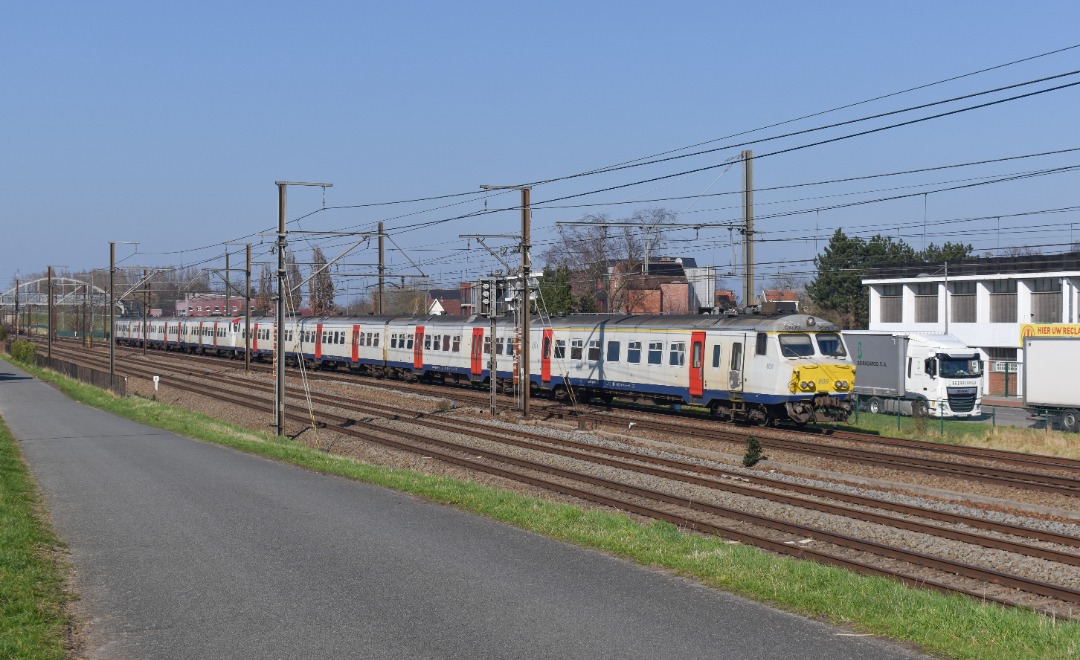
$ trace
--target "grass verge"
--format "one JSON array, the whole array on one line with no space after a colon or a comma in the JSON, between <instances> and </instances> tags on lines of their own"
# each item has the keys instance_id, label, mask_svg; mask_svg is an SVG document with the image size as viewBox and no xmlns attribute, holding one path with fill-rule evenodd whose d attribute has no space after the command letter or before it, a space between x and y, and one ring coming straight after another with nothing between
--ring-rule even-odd
<instances>
[{"instance_id":1,"label":"grass verge","mask_svg":"<svg viewBox=\"0 0 1080 660\"><path fill-rule=\"evenodd\" d=\"M933 417L917 419L906 416L898 417L894 414L876 414L860 411L857 418L853 413L847 425L836 425L837 428L873 433L884 436L934 441L950 444L973 446L1080 459L1080 443L1076 442L1076 435L1057 430L996 426L984 422L969 420L942 419Z\"/></svg>"},{"instance_id":2,"label":"grass verge","mask_svg":"<svg viewBox=\"0 0 1080 660\"><path fill-rule=\"evenodd\" d=\"M66 611L68 596L63 587L64 570L55 550L59 544L50 526L38 516L39 495L28 473L16 443L4 423L0 419L0 658L16 658L32 660L65 658L69 620Z\"/></svg>"},{"instance_id":3,"label":"grass verge","mask_svg":"<svg viewBox=\"0 0 1080 660\"><path fill-rule=\"evenodd\" d=\"M1080 657L1080 623L1055 620L1023 610L1008 609L967 598L913 589L885 579L860 576L838 569L781 557L716 538L687 533L668 523L641 524L620 513L576 508L447 478L368 465L328 454L263 433L228 425L196 413L141 399L122 399L54 374L28 368L36 376L54 383L72 398L128 418L182 434L319 471L370 482L466 510L540 534L609 553L648 566L659 567L721 589L857 630L908 642L930 652L958 658L1049 658Z\"/></svg>"}]
</instances>

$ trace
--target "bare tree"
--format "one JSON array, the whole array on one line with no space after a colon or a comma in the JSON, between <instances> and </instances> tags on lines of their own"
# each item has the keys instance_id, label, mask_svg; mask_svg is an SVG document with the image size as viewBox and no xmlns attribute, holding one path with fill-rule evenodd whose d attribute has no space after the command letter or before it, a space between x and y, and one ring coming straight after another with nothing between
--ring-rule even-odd
<instances>
[{"instance_id":1,"label":"bare tree","mask_svg":"<svg viewBox=\"0 0 1080 660\"><path fill-rule=\"evenodd\" d=\"M664 244L662 225L673 223L675 215L664 209L649 209L634 213L630 218L612 219L604 214L590 214L581 219L588 225L559 228L560 240L548 247L541 255L546 267L553 269L564 267L571 271L571 287L579 311L613 311L635 303L631 284L644 271L646 260L658 255Z\"/></svg>"},{"instance_id":2,"label":"bare tree","mask_svg":"<svg viewBox=\"0 0 1080 660\"><path fill-rule=\"evenodd\" d=\"M315 274L309 280L309 299L312 313L317 316L326 316L334 313L334 305L335 291L333 281L329 269L325 268L327 261L321 249L315 246L312 253L312 270Z\"/></svg>"},{"instance_id":3,"label":"bare tree","mask_svg":"<svg viewBox=\"0 0 1080 660\"><path fill-rule=\"evenodd\" d=\"M286 270L287 276L286 280L285 295L286 312L297 312L302 301L302 296L300 292L299 286L303 280L299 267L293 254L289 253L286 260Z\"/></svg>"},{"instance_id":4,"label":"bare tree","mask_svg":"<svg viewBox=\"0 0 1080 660\"><path fill-rule=\"evenodd\" d=\"M253 313L257 313L268 314L271 308L271 304L273 297L273 289L272 274L269 266L263 265L259 271L257 287L252 303Z\"/></svg>"}]
</instances>

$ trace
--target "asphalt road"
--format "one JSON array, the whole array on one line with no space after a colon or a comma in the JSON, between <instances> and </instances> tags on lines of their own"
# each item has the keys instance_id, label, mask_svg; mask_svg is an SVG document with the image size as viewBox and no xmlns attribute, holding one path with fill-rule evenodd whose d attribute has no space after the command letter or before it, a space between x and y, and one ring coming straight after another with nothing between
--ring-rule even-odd
<instances>
[{"instance_id":1,"label":"asphalt road","mask_svg":"<svg viewBox=\"0 0 1080 660\"><path fill-rule=\"evenodd\" d=\"M69 544L91 658L777 658L912 658L896 644L857 636L654 571L381 488L314 473L145 427L69 401L55 390L0 361L0 413L14 433L42 490L60 537Z\"/></svg>"}]
</instances>

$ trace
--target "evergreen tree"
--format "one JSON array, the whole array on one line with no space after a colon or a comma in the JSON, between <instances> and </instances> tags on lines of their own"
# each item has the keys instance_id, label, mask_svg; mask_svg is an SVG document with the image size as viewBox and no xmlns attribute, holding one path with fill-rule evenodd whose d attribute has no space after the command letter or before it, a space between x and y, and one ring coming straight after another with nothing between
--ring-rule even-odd
<instances>
[{"instance_id":1,"label":"evergreen tree","mask_svg":"<svg viewBox=\"0 0 1080 660\"><path fill-rule=\"evenodd\" d=\"M537 303L541 311L552 315L562 313L570 313L574 312L575 302L571 290L571 273L569 267L564 265L554 269L549 266L544 268L542 277L540 281L540 299Z\"/></svg>"}]
</instances>

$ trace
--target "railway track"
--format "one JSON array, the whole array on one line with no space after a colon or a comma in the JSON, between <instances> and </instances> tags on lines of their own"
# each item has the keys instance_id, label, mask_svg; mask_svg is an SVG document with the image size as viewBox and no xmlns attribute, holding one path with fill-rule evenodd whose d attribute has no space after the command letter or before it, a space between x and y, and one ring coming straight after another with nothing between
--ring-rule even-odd
<instances>
[{"instance_id":1,"label":"railway track","mask_svg":"<svg viewBox=\"0 0 1080 660\"><path fill-rule=\"evenodd\" d=\"M993 485L1032 490L1069 497L1080 497L1080 461L997 450L838 431L824 437L818 433L789 431L782 434L773 429L754 428L753 434L766 450L778 450L876 467L977 481ZM565 405L538 400L533 403L534 412L551 418L571 419L578 423L627 427L631 422L640 429L718 442L745 443L748 428L711 419L687 420L654 411L647 414L622 412L608 408L603 411L587 410L567 410ZM454 400L485 408L490 398L488 394L477 393L470 387L451 388ZM393 381L395 389L403 389L431 396L447 397L446 388ZM353 383L357 377L332 371L316 371L319 379ZM166 353L171 356L198 357L205 364L220 364L221 358ZM252 369L266 373L272 372L268 365L252 363ZM885 450L868 449L865 445L875 445ZM162 351L150 351L151 355L161 355ZM505 403L513 399L503 396ZM904 449L915 453L900 453Z\"/></svg>"},{"instance_id":2,"label":"railway track","mask_svg":"<svg viewBox=\"0 0 1080 660\"><path fill-rule=\"evenodd\" d=\"M662 480L867 522L1070 566L1080 566L1080 555L993 535L997 534L1073 548L1080 547L1080 538L949 514L805 486L796 487L767 477L750 478L731 470L704 466L684 460L649 456L630 451L596 447L518 430L510 434L425 416L403 415L400 406L359 405L351 398L315 392L313 402L422 427L422 432L394 429L321 409L315 417L333 431L427 456L439 451L440 460L574 497L735 539L788 555L805 557L867 573L891 575L908 583L964 593L1009 604L1019 604L1061 615L1080 603L1080 591L1065 586L806 525L637 485L637 478L604 479L582 471L553 466L550 459L529 460L482 448L434 438L434 431L546 455L573 462L599 465L622 474L645 475ZM270 414L271 403L229 393L228 386L235 387L237 374L207 373L188 383L185 378L168 376L165 385L207 396L206 379L222 385L213 398ZM910 519L914 517L979 528L978 534ZM124 362L121 369L146 377L161 370ZM808 537L832 547L829 551L790 545ZM270 384L245 381L252 391L270 393ZM292 421L310 423L309 416L291 412ZM1033 602L1031 597L1049 599L1065 606ZM884 509L900 516L870 512L862 508ZM902 562L907 568L882 566L882 562ZM985 584L993 584L1006 591L989 592ZM871 555L875 559L853 557L851 553ZM1009 590L1019 590L1029 595L1020 597ZM754 484L755 489L733 480ZM950 576L962 576L965 584ZM547 477L530 476L531 471Z\"/></svg>"}]
</instances>

